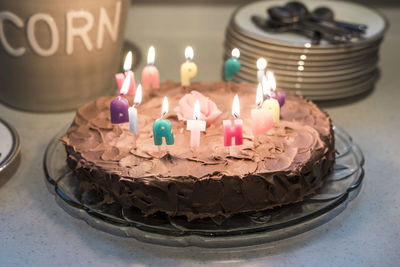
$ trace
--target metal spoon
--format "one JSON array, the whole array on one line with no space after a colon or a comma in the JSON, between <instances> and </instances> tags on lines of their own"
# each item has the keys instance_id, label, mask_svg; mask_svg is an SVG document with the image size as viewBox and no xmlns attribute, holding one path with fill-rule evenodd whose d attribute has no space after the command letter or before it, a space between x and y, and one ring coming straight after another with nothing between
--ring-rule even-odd
<instances>
[{"instance_id":1,"label":"metal spoon","mask_svg":"<svg viewBox=\"0 0 400 267\"><path fill-rule=\"evenodd\" d=\"M268 9L268 13L272 21L283 24L285 24L289 27L294 27L298 29L310 30L314 32L316 31L320 33L322 37L326 39L332 43L344 43L349 41L344 32L337 29L331 29L317 24L319 23L313 23L307 20L306 15L303 9L295 9L294 4L290 10L286 7L272 7Z\"/></svg>"},{"instance_id":2,"label":"metal spoon","mask_svg":"<svg viewBox=\"0 0 400 267\"><path fill-rule=\"evenodd\" d=\"M362 24L346 23L348 22L336 21L334 19L334 14L332 10L330 8L326 7L317 7L311 14L311 19L319 20L328 21L333 23L340 27L359 32L363 32L367 29L367 25Z\"/></svg>"},{"instance_id":3,"label":"metal spoon","mask_svg":"<svg viewBox=\"0 0 400 267\"><path fill-rule=\"evenodd\" d=\"M307 8L303 3L296 1L294 1L287 3L284 7L290 11L288 12L294 16L298 16L300 21L301 20L310 20L310 19L313 15L309 12ZM350 35L352 33L350 30L341 28L339 27L330 20L327 24L325 21L319 17L318 22L322 22L321 25L322 26L328 31L332 34L346 36ZM332 15L333 17L333 13L332 11Z\"/></svg>"},{"instance_id":4,"label":"metal spoon","mask_svg":"<svg viewBox=\"0 0 400 267\"><path fill-rule=\"evenodd\" d=\"M254 24L260 29L269 32L278 33L289 32L298 33L303 35L311 39L311 43L314 44L319 44L321 39L321 33L299 27L298 26L297 24L282 24L272 20L266 20L265 18L258 16L252 16L251 18Z\"/></svg>"}]
</instances>

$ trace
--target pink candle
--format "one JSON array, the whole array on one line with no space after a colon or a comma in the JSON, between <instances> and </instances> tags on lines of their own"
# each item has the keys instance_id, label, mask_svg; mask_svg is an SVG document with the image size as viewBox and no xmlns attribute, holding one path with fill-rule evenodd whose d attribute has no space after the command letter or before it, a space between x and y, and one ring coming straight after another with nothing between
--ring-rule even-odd
<instances>
[{"instance_id":1,"label":"pink candle","mask_svg":"<svg viewBox=\"0 0 400 267\"><path fill-rule=\"evenodd\" d=\"M206 121L202 120L200 120L200 104L198 100L196 100L194 108L194 120L187 120L187 130L191 131L190 146L193 147L199 147L200 145L200 133L201 131L205 131L206 127Z\"/></svg>"},{"instance_id":2,"label":"pink candle","mask_svg":"<svg viewBox=\"0 0 400 267\"><path fill-rule=\"evenodd\" d=\"M272 115L266 110L265 109L261 109L261 106L263 102L263 91L261 83L260 82L257 89L256 100L257 109L252 109L251 111L252 123L252 129L254 136L257 136L265 133L273 127L273 123L274 123Z\"/></svg>"},{"instance_id":3,"label":"pink candle","mask_svg":"<svg viewBox=\"0 0 400 267\"><path fill-rule=\"evenodd\" d=\"M240 107L239 102L238 95L235 95L232 108L232 114L235 119L234 124L233 128L230 120L224 120L223 122L224 136L224 146L232 146L232 138L236 139L235 140L235 145L238 146L243 144L243 122L240 118L239 120L240 112Z\"/></svg>"},{"instance_id":4,"label":"pink candle","mask_svg":"<svg viewBox=\"0 0 400 267\"><path fill-rule=\"evenodd\" d=\"M155 55L155 51L153 46L150 46L148 53L147 62L148 65L143 69L142 74L142 87L145 89L149 89L153 88L156 89L160 88L160 84L159 73L158 69L154 66Z\"/></svg>"},{"instance_id":5,"label":"pink candle","mask_svg":"<svg viewBox=\"0 0 400 267\"><path fill-rule=\"evenodd\" d=\"M125 59L123 68L125 72L121 73L117 73L115 76L116 81L118 86L118 89L121 90L123 83L124 79L128 76L130 76L131 80L130 86L129 89L128 94L134 95L136 90L136 87L134 74L131 69L132 63L132 53L133 52L129 51Z\"/></svg>"}]
</instances>

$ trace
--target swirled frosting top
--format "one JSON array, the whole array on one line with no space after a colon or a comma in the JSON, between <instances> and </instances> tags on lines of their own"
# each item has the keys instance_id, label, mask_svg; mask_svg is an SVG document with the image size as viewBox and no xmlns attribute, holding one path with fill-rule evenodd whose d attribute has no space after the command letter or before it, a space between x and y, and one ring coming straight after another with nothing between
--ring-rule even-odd
<instances>
[{"instance_id":1,"label":"swirled frosting top","mask_svg":"<svg viewBox=\"0 0 400 267\"><path fill-rule=\"evenodd\" d=\"M115 97L102 97L79 108L72 125L61 141L81 155L81 164L94 165L126 179L144 178L172 178L189 179L216 178L224 176L244 176L250 174L272 173L279 171L295 171L309 161L315 151L327 149L323 142L330 132L330 120L327 114L320 110L316 105L302 97L294 96L287 96L285 105L281 108L281 119L267 134L254 138L251 131L250 112L255 106L256 84L241 84L221 82L206 83L204 82L194 83L189 87L183 87L173 82L161 83L161 89L144 92L143 104L138 107L139 132L136 136L129 132L129 124L110 124L110 102ZM174 111L181 98L193 90L198 91L211 99L222 112L201 134L201 146L195 150L190 148L190 132L186 130L186 123L178 118ZM222 120L231 119L232 100L235 94L239 95L243 125L243 145L231 150L223 145L223 133ZM174 145L158 147L154 145L152 128L154 121L160 117L163 96L168 96L170 112L165 118L171 121L175 141ZM129 98L131 105L133 98Z\"/></svg>"}]
</instances>

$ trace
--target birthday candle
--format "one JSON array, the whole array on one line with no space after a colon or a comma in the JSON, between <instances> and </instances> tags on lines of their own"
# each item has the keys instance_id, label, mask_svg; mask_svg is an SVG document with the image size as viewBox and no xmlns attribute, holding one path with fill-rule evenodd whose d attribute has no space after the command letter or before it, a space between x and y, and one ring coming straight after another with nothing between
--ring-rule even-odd
<instances>
[{"instance_id":1,"label":"birthday candle","mask_svg":"<svg viewBox=\"0 0 400 267\"><path fill-rule=\"evenodd\" d=\"M125 58L124 64L123 66L124 72L122 73L117 73L115 76L116 81L118 86L118 89L121 90L124 79L129 75L131 80L128 92L128 94L133 95L134 95L136 90L135 79L134 74L131 69L132 65L132 53L133 52L129 51Z\"/></svg>"},{"instance_id":2,"label":"birthday candle","mask_svg":"<svg viewBox=\"0 0 400 267\"><path fill-rule=\"evenodd\" d=\"M262 84L264 96L267 98L262 104L262 108L266 110L272 115L274 123L275 123L279 122L280 114L280 109L279 102L271 96L271 85L264 75Z\"/></svg>"},{"instance_id":3,"label":"birthday candle","mask_svg":"<svg viewBox=\"0 0 400 267\"><path fill-rule=\"evenodd\" d=\"M257 71L257 79L260 84L262 82L262 78L265 74L265 70L267 66L267 62L266 59L262 58L259 58L257 61L256 65L258 70Z\"/></svg>"},{"instance_id":4,"label":"birthday candle","mask_svg":"<svg viewBox=\"0 0 400 267\"><path fill-rule=\"evenodd\" d=\"M149 50L148 51L147 62L147 66L143 69L142 74L142 85L144 89L149 89L153 88L156 89L160 88L160 82L159 73L158 69L154 66L155 56L155 50L153 46L150 46Z\"/></svg>"},{"instance_id":5,"label":"birthday candle","mask_svg":"<svg viewBox=\"0 0 400 267\"><path fill-rule=\"evenodd\" d=\"M167 97L164 97L162 108L161 118L158 119L154 122L153 127L154 144L157 146L161 146L163 142L163 136L167 145L173 145L174 143L174 137L172 133L172 126L169 120L163 118L168 112L168 101Z\"/></svg>"},{"instance_id":6,"label":"birthday candle","mask_svg":"<svg viewBox=\"0 0 400 267\"><path fill-rule=\"evenodd\" d=\"M200 145L200 133L201 131L205 131L206 127L206 121L202 120L200 120L200 104L198 100L196 100L194 107L194 119L192 120L187 120L187 130L191 131L190 146L193 147L199 147Z\"/></svg>"},{"instance_id":7,"label":"birthday candle","mask_svg":"<svg viewBox=\"0 0 400 267\"><path fill-rule=\"evenodd\" d=\"M129 124L130 132L134 133L135 135L138 131L138 124L137 107L141 104L142 98L142 88L141 84L139 84L136 91L135 96L132 107L129 107L128 111L129 115Z\"/></svg>"},{"instance_id":8,"label":"birthday candle","mask_svg":"<svg viewBox=\"0 0 400 267\"><path fill-rule=\"evenodd\" d=\"M233 79L233 75L239 71L241 67L241 64L239 60L240 54L240 52L238 48L234 48L232 51L232 57L228 59L225 63L225 79L226 81L230 81Z\"/></svg>"},{"instance_id":9,"label":"birthday candle","mask_svg":"<svg viewBox=\"0 0 400 267\"><path fill-rule=\"evenodd\" d=\"M270 98L272 93L271 90L271 83L270 85L269 81L265 75L263 75L261 84L262 86L262 90L264 97L268 99L269 98Z\"/></svg>"},{"instance_id":10,"label":"birthday candle","mask_svg":"<svg viewBox=\"0 0 400 267\"><path fill-rule=\"evenodd\" d=\"M224 142L224 146L231 146L232 144L232 138L236 139L235 140L235 145L238 146L243 144L243 122L240 118L239 120L240 114L240 106L239 102L238 95L235 95L232 108L232 116L235 118L234 123L234 127L232 127L232 125L231 120L223 120Z\"/></svg>"},{"instance_id":11,"label":"birthday candle","mask_svg":"<svg viewBox=\"0 0 400 267\"><path fill-rule=\"evenodd\" d=\"M267 71L268 80L271 86L272 92L272 97L278 100L280 107L281 107L284 105L285 101L285 93L281 91L277 92L276 80L275 79L274 75L272 71Z\"/></svg>"},{"instance_id":12,"label":"birthday candle","mask_svg":"<svg viewBox=\"0 0 400 267\"><path fill-rule=\"evenodd\" d=\"M262 86L260 82L258 85L256 97L256 104L257 108L251 110L252 124L252 128L254 136L257 136L265 133L273 127L273 125L274 121L272 116L266 109L262 109L261 106L263 102L263 95Z\"/></svg>"},{"instance_id":13,"label":"birthday candle","mask_svg":"<svg viewBox=\"0 0 400 267\"><path fill-rule=\"evenodd\" d=\"M131 76L127 76L124 80L123 84L120 91L120 95L112 100L110 104L111 123L115 124L124 123L129 121L129 113L128 115L129 104L128 100L123 97L123 96L127 94L130 86L131 80Z\"/></svg>"},{"instance_id":14,"label":"birthday candle","mask_svg":"<svg viewBox=\"0 0 400 267\"><path fill-rule=\"evenodd\" d=\"M184 86L189 86L190 84L190 79L194 78L197 74L197 65L193 62L192 61L194 53L194 52L191 46L187 46L185 50L185 54L186 62L184 62L181 66L180 72L181 74L181 85Z\"/></svg>"}]
</instances>

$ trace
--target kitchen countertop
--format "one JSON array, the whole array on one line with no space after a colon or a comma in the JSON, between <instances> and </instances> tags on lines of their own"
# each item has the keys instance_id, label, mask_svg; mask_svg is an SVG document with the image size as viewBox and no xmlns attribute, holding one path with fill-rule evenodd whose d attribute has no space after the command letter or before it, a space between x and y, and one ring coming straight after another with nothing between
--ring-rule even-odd
<instances>
[{"instance_id":1,"label":"kitchen countertop","mask_svg":"<svg viewBox=\"0 0 400 267\"><path fill-rule=\"evenodd\" d=\"M171 248L142 243L133 239L117 237L94 229L85 223L70 216L55 203L54 198L46 189L42 164L45 149L50 139L63 127L71 122L75 112L53 113L31 113L18 111L0 104L0 116L12 124L21 136L21 162L17 172L0 189L0 266L19 265L52 266L65 265L103 266L117 265L160 265L164 266L189 265L235 265L310 266L394 266L399 264L400 256L400 178L400 144L398 140L400 132L400 91L398 87L400 83L399 67L400 59L400 7L386 7L379 8L387 17L391 25L382 46L380 64L381 76L373 91L362 96L340 101L319 103L330 114L334 122L348 131L363 150L366 159L364 184L360 195L342 214L316 229L284 241L248 248L225 249ZM146 55L148 46L153 43L157 48L156 64L159 68L162 80L179 78L179 66L183 59L184 46L191 44L195 50L195 60L199 68L198 80L219 80L222 61L224 30L234 6L226 4L214 5L166 5L148 6L143 4L130 7L126 33L127 39L133 41ZM144 61L135 70L141 70Z\"/></svg>"}]
</instances>

